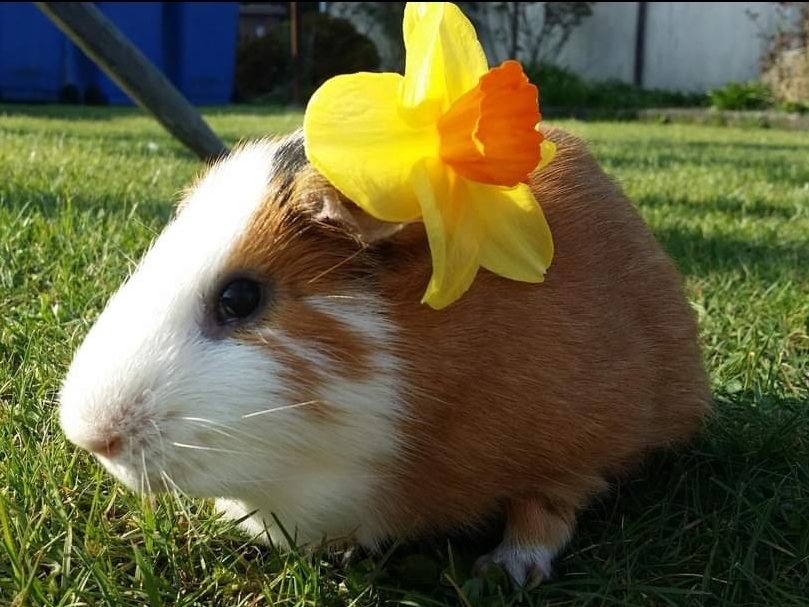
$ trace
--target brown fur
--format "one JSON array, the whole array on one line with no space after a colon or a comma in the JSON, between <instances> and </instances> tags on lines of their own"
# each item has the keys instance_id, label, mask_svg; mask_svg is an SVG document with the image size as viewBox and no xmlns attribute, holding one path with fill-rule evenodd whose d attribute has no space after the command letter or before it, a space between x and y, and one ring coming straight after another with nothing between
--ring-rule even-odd
<instances>
[{"instance_id":1,"label":"brown fur","mask_svg":"<svg viewBox=\"0 0 809 607\"><path fill-rule=\"evenodd\" d=\"M513 545L534 546L538 544L546 546L560 546L568 541L575 523L576 511L569 505L560 510L543 500L533 497L529 499L509 499L505 509L505 513L508 523L505 539Z\"/></svg>"},{"instance_id":2,"label":"brown fur","mask_svg":"<svg viewBox=\"0 0 809 607\"><path fill-rule=\"evenodd\" d=\"M577 510L594 494L605 488L607 478L637 463L646 451L686 440L698 427L709 406L709 390L698 345L695 319L682 290L680 277L628 200L608 178L578 140L556 129L545 132L559 146L556 158L532 186L553 232L556 255L543 285L524 285L481 271L468 294L440 313L417 304L430 272L429 256L416 225L392 243L382 285L387 298L397 302L392 311L396 324L404 328L400 355L411 363L407 377L409 418L401 425L407 449L384 503L399 530L408 532L468 524L500 509L507 500L535 498L557 504L557 509Z\"/></svg>"},{"instance_id":3,"label":"brown fur","mask_svg":"<svg viewBox=\"0 0 809 607\"><path fill-rule=\"evenodd\" d=\"M250 331L243 331L237 334L237 338L246 343L260 346L266 348L285 366L279 373L279 377L283 385L294 387L287 396L290 404L299 403L307 403L299 409L299 413L314 422L329 423L340 423L339 411L335 406L318 399L319 390L324 384L322 374L315 368L314 364L291 351L285 344L271 335L256 334Z\"/></svg>"},{"instance_id":4,"label":"brown fur","mask_svg":"<svg viewBox=\"0 0 809 607\"><path fill-rule=\"evenodd\" d=\"M647 451L685 441L699 426L709 407L709 390L698 345L695 320L684 295L679 274L630 203L575 137L548 128L545 135L558 145L558 155L532 186L553 231L556 255L543 285L518 284L481 270L468 294L441 312L419 303L432 270L423 227L416 223L366 249L351 230L315 222L303 199L306 191L324 187L304 171L287 192L292 205L270 204L256 217L234 260L234 267L250 268L278 284L278 300L266 322L312 343L339 361L335 368L348 379L367 371L372 346L336 321L305 306L300 297L362 290L379 292L391 304L391 320L401 330L394 351L407 364L403 374L406 415L399 426L404 445L400 459L380 474L388 480L378 502L394 534L409 534L468 525L505 509L511 518L507 532L519 542L561 545L570 533L576 512L614 476L637 464Z\"/></svg>"},{"instance_id":5,"label":"brown fur","mask_svg":"<svg viewBox=\"0 0 809 607\"><path fill-rule=\"evenodd\" d=\"M324 186L321 177L304 170L293 179L283 174L269 187L270 196L251 220L245 234L232 253L225 275L247 274L257 276L272 286L272 301L260 325L281 330L283 338L308 347L329 358L334 366L327 370L350 380L364 380L370 373L372 346L343 322L308 305L303 299L308 296L339 296L351 291L350 285L357 282L360 271L345 262L363 251L355 238L332 226L313 222L308 214L301 213L307 199L317 195ZM294 386L295 393L289 395L290 402L313 402L300 408L298 412L311 420L326 423L341 423L340 411L334 405L318 400L318 393L324 382L323 370L286 347L280 336L265 332L257 333L249 326L238 331L235 337L245 342L265 347L285 365L280 377L285 386Z\"/></svg>"}]
</instances>

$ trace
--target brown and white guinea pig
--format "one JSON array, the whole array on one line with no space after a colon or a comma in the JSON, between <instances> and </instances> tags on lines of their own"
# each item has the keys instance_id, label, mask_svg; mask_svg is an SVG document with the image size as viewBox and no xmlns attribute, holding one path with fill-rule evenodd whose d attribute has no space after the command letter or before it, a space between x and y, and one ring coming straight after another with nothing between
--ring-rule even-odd
<instances>
[{"instance_id":1,"label":"brown and white guinea pig","mask_svg":"<svg viewBox=\"0 0 809 607\"><path fill-rule=\"evenodd\" d=\"M112 474L136 491L174 486L193 496L214 497L227 516L243 518L246 532L285 543L274 517L303 545L329 538L373 547L387 540L464 528L501 512L506 521L502 544L481 563L502 565L518 583L539 581L550 574L551 561L571 536L578 511L615 476L638 462L646 452L685 440L699 427L710 403L693 314L681 288L681 278L634 209L577 139L559 130L544 129L559 153L533 186L554 235L556 256L543 285L521 284L481 270L469 292L442 312L419 303L431 273L430 254L422 224L394 225L377 222L344 199L307 164L301 134L245 145L214 166L192 189L173 220L107 306L77 352L61 392L61 424L69 440L95 454Z\"/></svg>"}]
</instances>

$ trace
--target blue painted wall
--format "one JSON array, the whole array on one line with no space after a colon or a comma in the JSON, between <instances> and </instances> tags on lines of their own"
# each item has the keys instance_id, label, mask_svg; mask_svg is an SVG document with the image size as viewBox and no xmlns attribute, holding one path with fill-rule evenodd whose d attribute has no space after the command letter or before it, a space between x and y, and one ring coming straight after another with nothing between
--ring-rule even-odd
<instances>
[{"instance_id":1,"label":"blue painted wall","mask_svg":"<svg viewBox=\"0 0 809 607\"><path fill-rule=\"evenodd\" d=\"M239 6L236 2L98 2L97 6L178 88L193 103L199 105L225 104L232 99ZM0 3L0 101L42 102L73 101L123 105L132 103L128 97L50 22L31 2Z\"/></svg>"}]
</instances>

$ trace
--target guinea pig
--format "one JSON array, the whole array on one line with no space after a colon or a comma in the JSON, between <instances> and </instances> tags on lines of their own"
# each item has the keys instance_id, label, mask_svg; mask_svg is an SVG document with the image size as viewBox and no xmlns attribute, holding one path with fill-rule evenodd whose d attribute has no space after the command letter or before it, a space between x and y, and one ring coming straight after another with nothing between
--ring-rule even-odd
<instances>
[{"instance_id":1,"label":"guinea pig","mask_svg":"<svg viewBox=\"0 0 809 607\"><path fill-rule=\"evenodd\" d=\"M182 201L175 216L119 291L112 297L76 353L60 393L60 423L69 441L94 454L113 475L135 491L155 491L175 487L192 496L217 498L217 509L241 522L247 534L285 545L285 529L301 546L326 540L375 548L386 541L463 530L499 515L506 517L502 544L478 562L481 568L501 565L518 584L534 584L550 576L552 561L572 535L578 512L617 477L639 463L646 453L688 440L709 412L710 395L693 315L676 269L626 197L575 137L543 126L545 136L557 144L556 159L531 180L553 234L556 255L543 284L518 283L481 270L468 293L440 312L420 303L432 269L423 223L389 224L370 217L335 190L307 162L302 134L245 144L208 170Z\"/></svg>"}]
</instances>

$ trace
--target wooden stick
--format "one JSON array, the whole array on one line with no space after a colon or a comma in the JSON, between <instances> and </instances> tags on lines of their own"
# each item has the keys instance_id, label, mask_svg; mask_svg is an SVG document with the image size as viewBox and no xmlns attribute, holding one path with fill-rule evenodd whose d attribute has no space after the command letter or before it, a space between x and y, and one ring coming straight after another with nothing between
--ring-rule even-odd
<instances>
[{"instance_id":1,"label":"wooden stick","mask_svg":"<svg viewBox=\"0 0 809 607\"><path fill-rule=\"evenodd\" d=\"M228 152L227 148L210 128L199 113L154 65L90 2L34 2L36 6L52 21L142 108L154 116L169 132L203 160L210 161Z\"/></svg>"}]
</instances>

